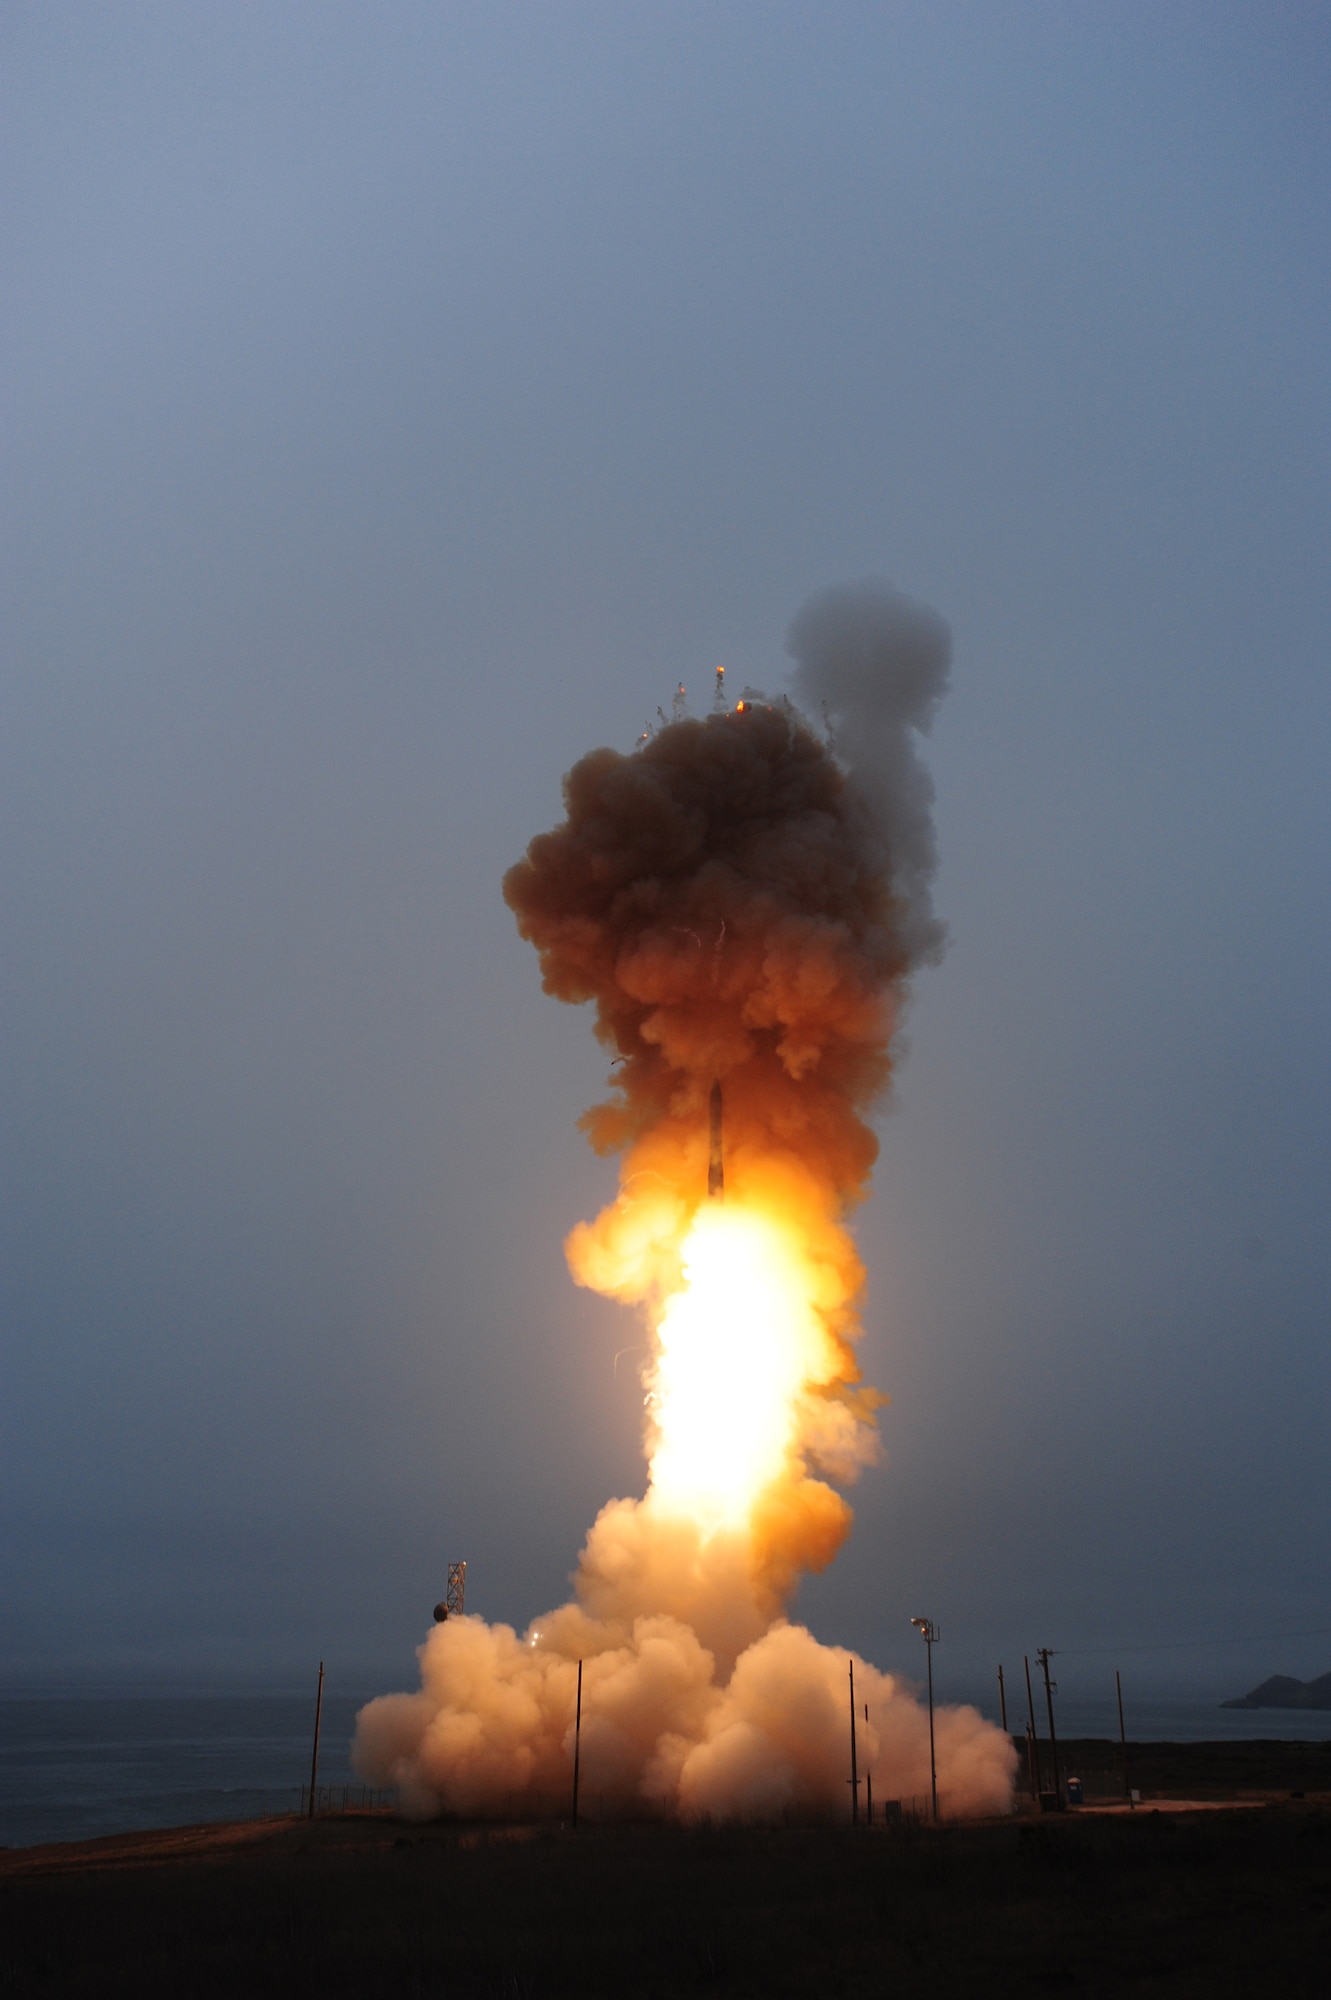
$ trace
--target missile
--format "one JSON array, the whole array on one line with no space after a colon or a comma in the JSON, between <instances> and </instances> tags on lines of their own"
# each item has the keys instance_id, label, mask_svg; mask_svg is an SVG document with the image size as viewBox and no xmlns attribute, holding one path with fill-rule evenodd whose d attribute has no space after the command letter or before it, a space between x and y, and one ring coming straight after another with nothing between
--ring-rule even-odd
<instances>
[{"instance_id":1,"label":"missile","mask_svg":"<svg viewBox=\"0 0 1331 2000\"><path fill-rule=\"evenodd\" d=\"M720 1083L717 1079L712 1085L709 1102L709 1140L708 1195L716 1200L724 1197L724 1180L722 1142L722 1091Z\"/></svg>"}]
</instances>

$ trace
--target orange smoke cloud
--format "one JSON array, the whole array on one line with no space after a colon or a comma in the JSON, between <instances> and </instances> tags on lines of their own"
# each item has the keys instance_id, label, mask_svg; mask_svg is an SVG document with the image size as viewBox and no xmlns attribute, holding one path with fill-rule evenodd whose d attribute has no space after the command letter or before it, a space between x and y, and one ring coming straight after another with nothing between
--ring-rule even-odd
<instances>
[{"instance_id":1,"label":"orange smoke cloud","mask_svg":"<svg viewBox=\"0 0 1331 2000\"><path fill-rule=\"evenodd\" d=\"M436 1627L421 1650L422 1688L418 1694L380 1698L361 1713L357 1766L377 1782L396 1781L405 1809L426 1818L443 1809L469 1816L566 1815L572 1757L577 1656L585 1659L581 1748L584 1807L597 1815L659 1812L687 1819L771 1819L794 1813L843 1816L848 1810L847 1664L853 1659L857 1694L860 1774L872 1776L874 1795L927 1803L931 1786L927 1714L901 1683L845 1649L822 1646L802 1627L779 1621L745 1651L724 1684L718 1684L714 1660L690 1627L667 1615L639 1618L623 1642L595 1651L588 1627L549 1635L542 1625L526 1637L470 1616ZM968 1707L937 1710L936 1748L940 1809L946 1817L996 1813L1010 1808L1014 1757L1010 1740Z\"/></svg>"},{"instance_id":2,"label":"orange smoke cloud","mask_svg":"<svg viewBox=\"0 0 1331 2000\"><path fill-rule=\"evenodd\" d=\"M580 1121L597 1150L623 1153L616 1199L565 1246L577 1281L647 1311L653 1346L645 1371L648 1481L644 1499L609 1502L591 1529L575 1577L576 1600L518 1636L470 1619L436 1629L422 1650L423 1692L369 1705L357 1736L360 1768L426 1809L497 1810L556 1802L566 1786L571 1662L589 1662L583 1743L609 1803L695 1814L762 1814L841 1801L845 1654L823 1648L782 1615L798 1576L830 1563L848 1533L852 1512L838 1490L878 1454L877 1393L862 1386L855 1352L864 1275L846 1220L865 1193L878 1145L866 1118L891 1078L891 1046L909 970L940 946L928 893L933 858L929 780L913 749L945 682L947 633L933 615L876 586L814 599L791 629L801 698L835 715L851 756L838 755L790 704L747 691L734 709L666 724L629 756L598 749L565 779L566 819L508 872L503 890L556 998L595 1005L595 1033L615 1057L609 1098ZM1010 1793L1011 1746L970 1711L953 1711L942 1730L947 1791L956 1810L992 1809ZM895 1794L917 1791L921 1714L891 1679L861 1662L874 1742L890 1747ZM709 1098L719 1082L724 1102L724 1201L708 1200Z\"/></svg>"}]
</instances>

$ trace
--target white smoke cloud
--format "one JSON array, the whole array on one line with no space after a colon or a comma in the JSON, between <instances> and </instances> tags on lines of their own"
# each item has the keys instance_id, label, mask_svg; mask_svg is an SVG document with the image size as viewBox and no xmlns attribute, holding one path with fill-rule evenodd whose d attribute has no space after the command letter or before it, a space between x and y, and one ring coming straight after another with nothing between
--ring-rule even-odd
<instances>
[{"instance_id":1,"label":"white smoke cloud","mask_svg":"<svg viewBox=\"0 0 1331 2000\"><path fill-rule=\"evenodd\" d=\"M930 1787L927 1715L905 1683L843 1648L823 1646L802 1626L788 1622L771 1571L755 1560L755 1527L709 1533L665 1507L652 1487L643 1500L614 1499L601 1508L575 1571L575 1599L533 1622L524 1634L469 1616L437 1624L420 1649L421 1691L374 1700L360 1712L352 1761L369 1783L397 1788L405 1811L416 1816L566 1817L570 1803L577 1662L584 1661L581 1770L587 1809L608 1815L660 1814L687 1820L769 1820L787 1815L836 1816L848 1812L850 1662L854 1663L861 1776L871 1775L876 1798L925 1801ZM936 1711L936 1746L941 1809L952 1816L987 1815L1010 1809L1016 1759L1010 1739L969 1707ZM791 1504L808 1504L801 1488Z\"/></svg>"},{"instance_id":2,"label":"white smoke cloud","mask_svg":"<svg viewBox=\"0 0 1331 2000\"><path fill-rule=\"evenodd\" d=\"M582 1800L591 1813L619 1816L655 1812L687 1820L769 1820L789 1815L844 1817L849 1810L849 1664L855 1665L859 1774L871 1776L876 1799L927 1800L930 1789L928 1716L903 1683L842 1648L823 1646L803 1627L780 1619L742 1652L727 1679L717 1679L716 1661L691 1627L665 1614L638 1617L622 1636L569 1605L520 1635L469 1616L437 1626L420 1650L422 1691L377 1699L360 1713L355 1766L371 1783L398 1786L404 1809L419 1816L566 1816L570 1805L577 1662L584 1659L581 1753ZM945 1815L972 1816L1008 1811L1016 1759L1010 1740L970 1707L936 1710L936 1746L940 1807Z\"/></svg>"}]
</instances>

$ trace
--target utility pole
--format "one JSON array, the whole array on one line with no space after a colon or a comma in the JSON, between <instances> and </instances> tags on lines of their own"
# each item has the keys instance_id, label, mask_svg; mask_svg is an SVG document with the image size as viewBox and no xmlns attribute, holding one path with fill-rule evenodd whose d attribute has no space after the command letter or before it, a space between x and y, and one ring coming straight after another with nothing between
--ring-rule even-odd
<instances>
[{"instance_id":1,"label":"utility pole","mask_svg":"<svg viewBox=\"0 0 1331 2000\"><path fill-rule=\"evenodd\" d=\"M1043 1672L1047 1704L1053 1771L1053 1789L1060 1808L1062 1804L1061 1782L1052 1697L1053 1688L1057 1685L1050 1679L1049 1664L1052 1654L1050 1648L1037 1649L1037 1659Z\"/></svg>"},{"instance_id":2,"label":"utility pole","mask_svg":"<svg viewBox=\"0 0 1331 2000\"><path fill-rule=\"evenodd\" d=\"M859 1780L857 1766L856 1717L854 1683L853 1660L848 1662L849 1678L850 1728L850 1745L851 1775L849 1781L852 1793L852 1826L858 1825L858 1796Z\"/></svg>"},{"instance_id":3,"label":"utility pole","mask_svg":"<svg viewBox=\"0 0 1331 2000\"><path fill-rule=\"evenodd\" d=\"M1123 1768L1123 1779L1125 1795L1131 1809L1134 1804L1130 1782L1127 1742L1125 1732L1120 1673L1116 1668L1115 1673L1116 1692Z\"/></svg>"},{"instance_id":4,"label":"utility pole","mask_svg":"<svg viewBox=\"0 0 1331 2000\"><path fill-rule=\"evenodd\" d=\"M319 1665L316 1703L308 1813L308 1817L312 1819L315 1815L315 1809L323 1684L324 1680L324 1664L321 1659Z\"/></svg>"},{"instance_id":5,"label":"utility pole","mask_svg":"<svg viewBox=\"0 0 1331 2000\"><path fill-rule=\"evenodd\" d=\"M1006 1706L1004 1672L1001 1662L997 1669L1000 1698L1000 1706L1001 1724L1004 1734L1008 1734L1008 1722Z\"/></svg>"},{"instance_id":6,"label":"utility pole","mask_svg":"<svg viewBox=\"0 0 1331 2000\"><path fill-rule=\"evenodd\" d=\"M1027 1744L1028 1771L1032 1803L1038 1807L1039 1799L1039 1767L1037 1740L1035 1730L1033 1700L1028 1656L1023 1656L1028 1707L1028 1719L1026 1732Z\"/></svg>"},{"instance_id":7,"label":"utility pole","mask_svg":"<svg viewBox=\"0 0 1331 2000\"><path fill-rule=\"evenodd\" d=\"M920 1633L926 1645L927 1655L928 1701L931 1779L932 1817L936 1825L939 1817L936 1769L934 1703L932 1672L932 1648L939 1638L938 1628L931 1619L914 1617L910 1622Z\"/></svg>"},{"instance_id":8,"label":"utility pole","mask_svg":"<svg viewBox=\"0 0 1331 2000\"><path fill-rule=\"evenodd\" d=\"M583 1663L581 1659L577 1662L577 1684L575 1726L575 1744L572 1798L572 1825L575 1832L578 1826L580 1762L580 1736L583 1670Z\"/></svg>"}]
</instances>

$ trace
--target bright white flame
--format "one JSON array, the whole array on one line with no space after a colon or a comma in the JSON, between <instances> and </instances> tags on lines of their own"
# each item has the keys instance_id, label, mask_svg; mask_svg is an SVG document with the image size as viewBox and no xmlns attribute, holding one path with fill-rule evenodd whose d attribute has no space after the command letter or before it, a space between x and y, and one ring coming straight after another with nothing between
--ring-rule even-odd
<instances>
[{"instance_id":1,"label":"bright white flame","mask_svg":"<svg viewBox=\"0 0 1331 2000\"><path fill-rule=\"evenodd\" d=\"M803 1386L818 1373L827 1338L807 1295L807 1272L774 1222L761 1215L718 1203L699 1210L682 1249L684 1284L665 1304L656 1329L658 1355L648 1377L648 1406L655 1432L649 1472L656 1499L710 1531L743 1525L757 1496L784 1472L795 1438L797 1399Z\"/></svg>"}]
</instances>

